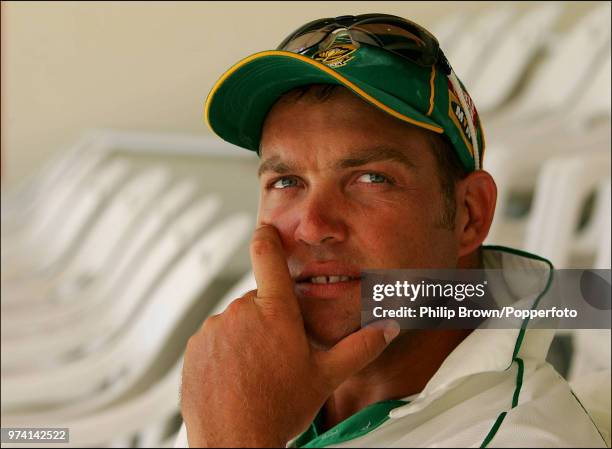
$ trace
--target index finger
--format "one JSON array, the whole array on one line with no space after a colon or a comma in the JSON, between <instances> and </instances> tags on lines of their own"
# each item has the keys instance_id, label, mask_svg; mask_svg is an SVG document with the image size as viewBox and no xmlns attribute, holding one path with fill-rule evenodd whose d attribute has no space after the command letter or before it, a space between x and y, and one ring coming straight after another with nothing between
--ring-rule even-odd
<instances>
[{"instance_id":1,"label":"index finger","mask_svg":"<svg viewBox=\"0 0 612 449\"><path fill-rule=\"evenodd\" d=\"M257 295L260 305L279 303L294 303L297 308L297 305L293 289L293 282L287 265L281 240L277 230L274 226L268 225L264 225L255 230L250 248L252 265L257 285Z\"/></svg>"}]
</instances>

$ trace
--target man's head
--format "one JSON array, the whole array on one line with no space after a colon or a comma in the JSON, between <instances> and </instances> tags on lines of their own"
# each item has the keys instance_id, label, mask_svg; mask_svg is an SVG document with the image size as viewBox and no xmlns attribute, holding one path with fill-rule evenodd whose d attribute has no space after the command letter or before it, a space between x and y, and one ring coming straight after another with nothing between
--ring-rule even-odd
<instances>
[{"instance_id":1,"label":"man's head","mask_svg":"<svg viewBox=\"0 0 612 449\"><path fill-rule=\"evenodd\" d=\"M228 142L255 151L259 149L263 124L266 114L279 97L292 89L311 84L335 84L343 86L376 107L404 122L444 135L451 144L462 164L469 171L481 169L485 148L484 135L476 108L465 88L452 69L434 36L418 25L399 17L382 14L366 14L317 20L304 25L287 37L276 50L261 51L238 62L219 79L207 97L204 112L205 119L213 131Z\"/></svg>"},{"instance_id":2,"label":"man's head","mask_svg":"<svg viewBox=\"0 0 612 449\"><path fill-rule=\"evenodd\" d=\"M288 92L271 108L263 126L260 150L260 199L259 222L274 225L280 233L308 332L313 340L326 347L360 327L360 284L354 280L362 269L405 268L448 268L473 265L478 248L486 236L492 219L495 201L495 186L489 175L482 171L466 173L446 141L434 133L403 122L379 110L344 88L314 85Z\"/></svg>"},{"instance_id":3,"label":"man's head","mask_svg":"<svg viewBox=\"0 0 612 449\"><path fill-rule=\"evenodd\" d=\"M359 273L364 268L440 268L477 266L477 250L486 236L493 215L496 193L492 178L481 169L484 150L484 138L476 108L444 56L434 36L416 24L394 16L373 14L323 19L309 23L292 33L276 50L266 51L245 58L225 73L210 92L205 105L205 117L212 130L227 141L260 154L261 197L258 222L273 225L279 230L306 324L311 339L327 347L360 327Z\"/></svg>"}]
</instances>

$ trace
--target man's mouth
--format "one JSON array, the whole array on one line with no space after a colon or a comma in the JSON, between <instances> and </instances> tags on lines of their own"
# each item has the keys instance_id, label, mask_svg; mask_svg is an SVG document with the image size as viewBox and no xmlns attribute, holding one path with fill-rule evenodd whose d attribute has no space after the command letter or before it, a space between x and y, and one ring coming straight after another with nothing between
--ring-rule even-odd
<instances>
[{"instance_id":1,"label":"man's mouth","mask_svg":"<svg viewBox=\"0 0 612 449\"><path fill-rule=\"evenodd\" d=\"M359 267L335 261L327 261L306 264L294 278L296 292L300 297L321 298L337 298L344 297L360 285L361 275Z\"/></svg>"},{"instance_id":2,"label":"man's mouth","mask_svg":"<svg viewBox=\"0 0 612 449\"><path fill-rule=\"evenodd\" d=\"M340 276L317 276L308 278L302 281L297 282L309 282L313 284L333 284L343 282L347 282L357 280L359 279L359 277L347 276L342 275Z\"/></svg>"}]
</instances>

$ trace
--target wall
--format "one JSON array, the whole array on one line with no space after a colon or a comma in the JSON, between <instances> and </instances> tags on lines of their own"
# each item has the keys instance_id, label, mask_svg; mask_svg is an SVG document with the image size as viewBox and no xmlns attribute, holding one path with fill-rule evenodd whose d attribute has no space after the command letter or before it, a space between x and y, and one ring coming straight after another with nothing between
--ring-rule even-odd
<instances>
[{"instance_id":1,"label":"wall","mask_svg":"<svg viewBox=\"0 0 612 449\"><path fill-rule=\"evenodd\" d=\"M484 9L498 6L498 2L375 2L316 2L6 2L2 1L2 154L3 186L10 185L76 140L83 130L94 128L188 133L202 135L209 132L201 121L202 104L210 88L221 73L239 59L257 51L274 47L286 34L306 21L321 17L379 11L408 17L427 27L443 16L464 9L476 14ZM596 2L569 2L563 21L569 23ZM523 8L534 6L528 2L513 2L510 7Z\"/></svg>"}]
</instances>

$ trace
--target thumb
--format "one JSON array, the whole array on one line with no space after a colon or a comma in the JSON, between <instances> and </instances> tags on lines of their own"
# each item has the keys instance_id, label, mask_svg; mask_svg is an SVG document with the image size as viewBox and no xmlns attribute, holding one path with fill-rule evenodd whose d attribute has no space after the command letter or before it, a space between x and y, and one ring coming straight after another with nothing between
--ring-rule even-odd
<instances>
[{"instance_id":1,"label":"thumb","mask_svg":"<svg viewBox=\"0 0 612 449\"><path fill-rule=\"evenodd\" d=\"M379 356L388 345L400 333L400 326L396 321L390 320L381 320L374 322L344 338L332 348L322 354L324 369L326 373L330 376L333 384L338 385L352 375L366 366Z\"/></svg>"}]
</instances>

